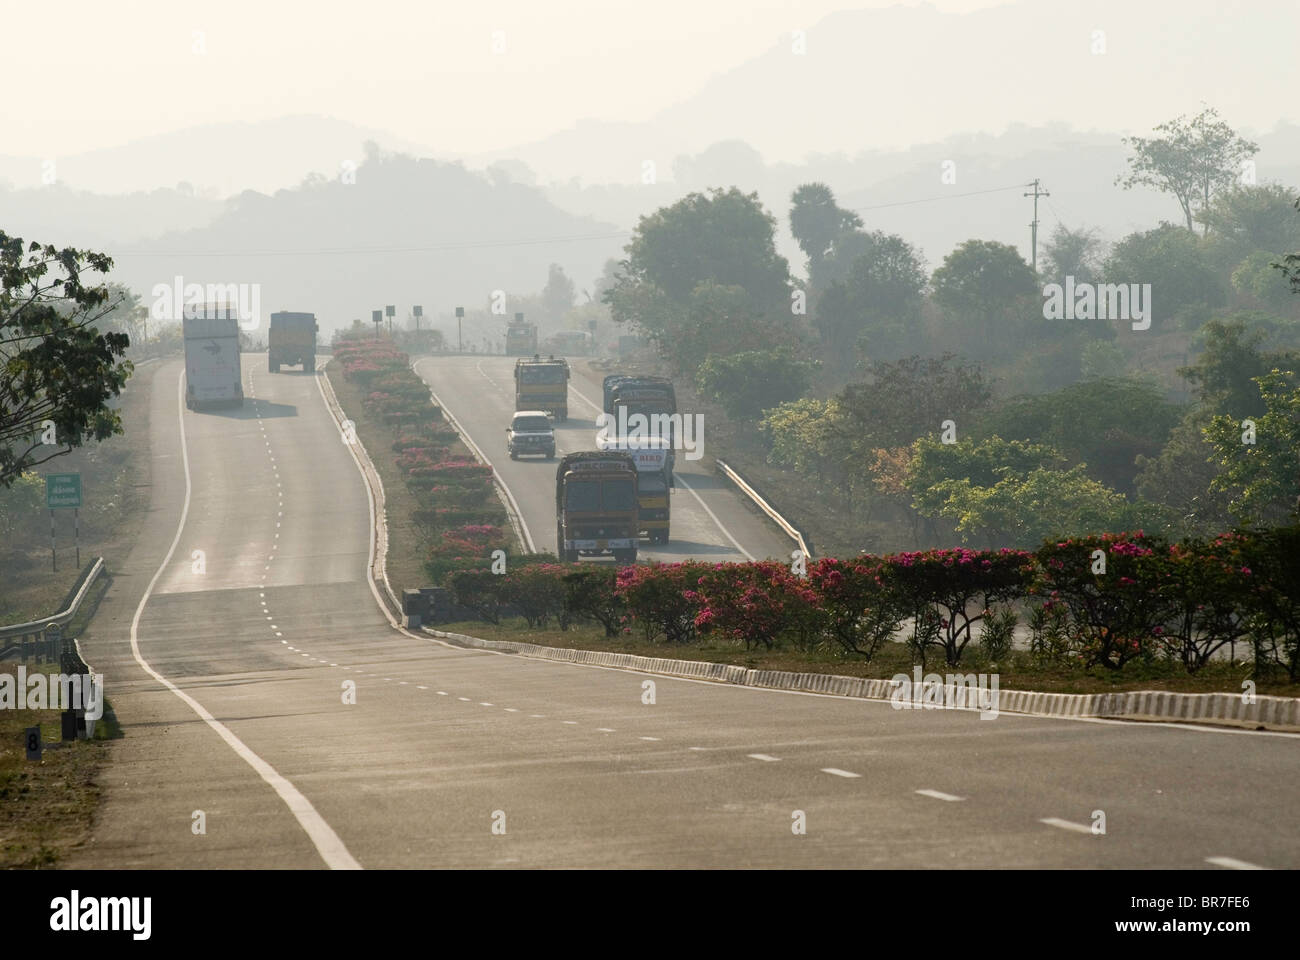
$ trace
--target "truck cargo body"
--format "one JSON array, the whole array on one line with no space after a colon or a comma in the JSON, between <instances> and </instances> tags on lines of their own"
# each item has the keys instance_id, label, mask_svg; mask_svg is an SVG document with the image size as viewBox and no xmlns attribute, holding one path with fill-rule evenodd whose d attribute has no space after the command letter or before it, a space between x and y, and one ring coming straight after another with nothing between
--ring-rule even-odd
<instances>
[{"instance_id":1,"label":"truck cargo body","mask_svg":"<svg viewBox=\"0 0 1300 960\"><path fill-rule=\"evenodd\" d=\"M620 451L628 454L635 460L638 477L639 536L655 543L667 543L670 538L670 489L673 485L671 475L671 452L666 439L649 438L629 441L622 438L610 438L597 442L602 451Z\"/></svg>"},{"instance_id":2,"label":"truck cargo body","mask_svg":"<svg viewBox=\"0 0 1300 960\"><path fill-rule=\"evenodd\" d=\"M314 313L279 312L271 314L268 332L268 367L270 372L278 372L281 365L301 365L305 372L314 371L315 365L317 323Z\"/></svg>"},{"instance_id":3,"label":"truck cargo body","mask_svg":"<svg viewBox=\"0 0 1300 960\"><path fill-rule=\"evenodd\" d=\"M186 405L190 410L211 406L243 406L238 318L233 314L222 316L217 310L182 319L186 369Z\"/></svg>"},{"instance_id":4,"label":"truck cargo body","mask_svg":"<svg viewBox=\"0 0 1300 960\"><path fill-rule=\"evenodd\" d=\"M564 560L571 562L582 556L612 555L621 562L631 563L636 560L640 524L638 500L638 475L635 463L627 453L589 451L565 455L557 469L556 484L557 553Z\"/></svg>"}]
</instances>

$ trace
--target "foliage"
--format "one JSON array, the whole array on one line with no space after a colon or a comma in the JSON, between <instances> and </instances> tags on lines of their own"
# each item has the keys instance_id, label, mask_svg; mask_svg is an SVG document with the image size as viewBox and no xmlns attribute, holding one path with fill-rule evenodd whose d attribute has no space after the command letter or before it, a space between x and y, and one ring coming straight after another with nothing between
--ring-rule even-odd
<instances>
[{"instance_id":1,"label":"foliage","mask_svg":"<svg viewBox=\"0 0 1300 960\"><path fill-rule=\"evenodd\" d=\"M1238 417L1225 414L1215 416L1205 428L1206 439L1211 443L1221 471L1214 479L1212 489L1233 492L1229 508L1234 515L1244 521L1275 523L1294 515L1300 502L1300 384L1294 371L1276 369L1256 378L1266 412L1254 418L1254 443L1247 443L1247 431Z\"/></svg>"},{"instance_id":2,"label":"foliage","mask_svg":"<svg viewBox=\"0 0 1300 960\"><path fill-rule=\"evenodd\" d=\"M902 596L886 583L883 560L874 557L862 556L849 561L841 561L831 558L820 560L808 568L808 578L827 629L834 640L847 652L871 661L884 643L890 640L902 622L911 612Z\"/></svg>"},{"instance_id":3,"label":"foliage","mask_svg":"<svg viewBox=\"0 0 1300 960\"><path fill-rule=\"evenodd\" d=\"M697 373L697 382L703 395L722 404L728 415L734 419L751 420L758 418L764 411L800 396L811 386L816 364L799 358L790 347L783 346L773 350L748 351L722 357L711 357L702 363Z\"/></svg>"},{"instance_id":4,"label":"foliage","mask_svg":"<svg viewBox=\"0 0 1300 960\"><path fill-rule=\"evenodd\" d=\"M794 575L785 563L774 561L760 561L741 565L717 564L703 571L692 590L687 590L684 596L700 605L694 624L702 634L717 633L735 641L743 642L747 650L760 644L770 650L781 633L809 620L816 607L817 597L801 578Z\"/></svg>"},{"instance_id":5,"label":"foliage","mask_svg":"<svg viewBox=\"0 0 1300 960\"><path fill-rule=\"evenodd\" d=\"M114 264L108 256L91 251L29 243L0 231L0 420L0 486L7 487L30 468L67 453L91 440L98 441L123 432L119 414L106 403L119 394L134 367L123 357L130 341L126 332L102 332L97 325L107 320L123 305L122 295L112 296L107 284L91 285L87 274L106 274ZM49 426L53 427L53 443L45 443Z\"/></svg>"}]
</instances>

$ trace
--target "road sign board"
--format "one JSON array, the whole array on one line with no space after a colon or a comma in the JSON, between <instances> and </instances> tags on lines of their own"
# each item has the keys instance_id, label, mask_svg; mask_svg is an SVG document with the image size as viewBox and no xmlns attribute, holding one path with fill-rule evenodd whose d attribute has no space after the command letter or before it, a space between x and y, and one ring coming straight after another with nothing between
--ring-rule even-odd
<instances>
[{"instance_id":1,"label":"road sign board","mask_svg":"<svg viewBox=\"0 0 1300 960\"><path fill-rule=\"evenodd\" d=\"M62 508L79 508L82 504L82 498L81 477L79 473L70 474L52 474L46 476L47 507L51 509Z\"/></svg>"}]
</instances>

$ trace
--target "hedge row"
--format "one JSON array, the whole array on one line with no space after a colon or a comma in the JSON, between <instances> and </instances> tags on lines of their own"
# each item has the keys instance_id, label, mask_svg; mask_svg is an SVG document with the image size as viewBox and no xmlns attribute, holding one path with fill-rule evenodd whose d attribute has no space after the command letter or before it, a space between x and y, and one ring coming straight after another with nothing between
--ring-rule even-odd
<instances>
[{"instance_id":1,"label":"hedge row","mask_svg":"<svg viewBox=\"0 0 1300 960\"><path fill-rule=\"evenodd\" d=\"M1032 653L1045 660L1118 670L1134 659L1168 658L1194 674L1230 643L1250 646L1258 675L1280 668L1295 682L1300 668L1300 525L1171 543L1143 532L1084 537L1046 543L1036 551L947 549L812 562L802 574L777 561L737 564L676 563L621 567L545 563L513 568L502 576L479 572L450 579L458 601L495 621L502 605L513 605L533 627L583 620L602 623L608 636L639 631L650 642L689 643L701 635L716 635L752 647L786 641L805 649L826 643L870 660L888 640L903 635L923 664L933 655L957 666L972 641L994 662L1007 656L1023 616Z\"/></svg>"},{"instance_id":2,"label":"hedge row","mask_svg":"<svg viewBox=\"0 0 1300 960\"><path fill-rule=\"evenodd\" d=\"M503 527L504 511L493 495L493 471L464 453L455 452L460 438L431 399L427 385L409 368L409 356L384 339L342 339L333 351L345 378L367 391L362 401L368 415L394 433L389 454L418 503L412 518L436 543L425 559L425 568L435 583L442 583L450 571L488 568L492 551L508 546ZM376 448L371 456L382 455Z\"/></svg>"}]
</instances>

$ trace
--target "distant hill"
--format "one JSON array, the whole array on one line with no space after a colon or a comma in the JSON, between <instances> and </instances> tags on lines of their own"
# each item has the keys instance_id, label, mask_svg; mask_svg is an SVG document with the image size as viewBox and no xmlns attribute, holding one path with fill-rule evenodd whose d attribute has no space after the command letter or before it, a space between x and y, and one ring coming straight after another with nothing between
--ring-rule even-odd
<instances>
[{"instance_id":1,"label":"distant hill","mask_svg":"<svg viewBox=\"0 0 1300 960\"><path fill-rule=\"evenodd\" d=\"M267 195L248 190L227 202L224 211L208 225L106 250L116 258L115 278L147 296L155 283L171 284L178 274L188 283L259 283L263 316L281 309L316 311L324 332L360 317L368 324L371 310L394 303L402 320L413 303L421 304L429 317L458 305L484 310L494 289L505 290L508 298L541 290L551 262L559 263L580 287L588 285L624 241L610 223L566 213L547 201L539 189L492 179L454 164L374 152L359 165L354 183L312 177L301 186Z\"/></svg>"}]
</instances>

